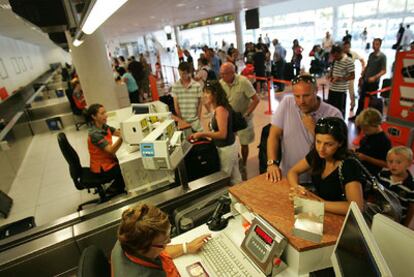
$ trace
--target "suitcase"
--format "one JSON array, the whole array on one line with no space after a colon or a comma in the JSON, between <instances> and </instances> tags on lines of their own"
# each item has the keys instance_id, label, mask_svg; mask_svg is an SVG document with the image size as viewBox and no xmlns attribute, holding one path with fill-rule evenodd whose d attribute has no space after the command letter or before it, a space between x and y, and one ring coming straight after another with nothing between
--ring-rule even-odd
<instances>
[{"instance_id":1,"label":"suitcase","mask_svg":"<svg viewBox=\"0 0 414 277\"><path fill-rule=\"evenodd\" d=\"M3 239L7 238L14 235L24 232L33 228L36 227L35 220L33 216L31 216L6 225L0 227L0 240Z\"/></svg>"},{"instance_id":2,"label":"suitcase","mask_svg":"<svg viewBox=\"0 0 414 277\"><path fill-rule=\"evenodd\" d=\"M0 190L0 214L5 218L7 218L10 212L11 208L13 204L13 199L7 195L7 194Z\"/></svg>"},{"instance_id":3,"label":"suitcase","mask_svg":"<svg viewBox=\"0 0 414 277\"><path fill-rule=\"evenodd\" d=\"M175 109L174 106L174 101L172 96L168 94L169 95L164 95L159 97L159 101L160 101L166 104L167 106L168 104L169 109L172 114L176 115Z\"/></svg>"},{"instance_id":4,"label":"suitcase","mask_svg":"<svg viewBox=\"0 0 414 277\"><path fill-rule=\"evenodd\" d=\"M223 195L227 194L228 192L227 188L223 188L219 190L211 193L202 197L198 198L193 201L173 210L174 223L176 228L175 230L178 235L192 229L205 223L210 219L216 208L218 204L218 199ZM228 209L225 213L230 212Z\"/></svg>"},{"instance_id":5,"label":"suitcase","mask_svg":"<svg viewBox=\"0 0 414 277\"><path fill-rule=\"evenodd\" d=\"M188 181L190 182L195 180L206 176L216 172L220 171L220 161L217 150L213 142L207 141L200 141L195 143L189 152L184 159L185 165L187 172Z\"/></svg>"},{"instance_id":6,"label":"suitcase","mask_svg":"<svg viewBox=\"0 0 414 277\"><path fill-rule=\"evenodd\" d=\"M291 62L287 62L285 65L284 72L284 80L286 80L291 81L294 77L294 71L293 64Z\"/></svg>"}]
</instances>

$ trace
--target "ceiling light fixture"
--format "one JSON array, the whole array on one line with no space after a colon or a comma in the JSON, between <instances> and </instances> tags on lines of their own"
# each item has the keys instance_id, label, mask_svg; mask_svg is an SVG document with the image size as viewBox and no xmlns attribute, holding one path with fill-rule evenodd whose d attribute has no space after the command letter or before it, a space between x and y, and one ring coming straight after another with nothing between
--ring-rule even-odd
<instances>
[{"instance_id":1,"label":"ceiling light fixture","mask_svg":"<svg viewBox=\"0 0 414 277\"><path fill-rule=\"evenodd\" d=\"M97 0L93 3L92 7L88 13L82 27L82 31L86 34L90 35L101 25L114 13L123 5L129 0L110 0L112 1L104 0Z\"/></svg>"},{"instance_id":2,"label":"ceiling light fixture","mask_svg":"<svg viewBox=\"0 0 414 277\"><path fill-rule=\"evenodd\" d=\"M164 28L165 33L172 33L172 27L170 25L166 25Z\"/></svg>"},{"instance_id":3,"label":"ceiling light fixture","mask_svg":"<svg viewBox=\"0 0 414 277\"><path fill-rule=\"evenodd\" d=\"M82 40L75 39L73 42L73 46L77 47L81 45L84 41Z\"/></svg>"},{"instance_id":4,"label":"ceiling light fixture","mask_svg":"<svg viewBox=\"0 0 414 277\"><path fill-rule=\"evenodd\" d=\"M75 40L73 42L73 46L77 47L81 45L84 41L84 33L81 31L77 33L75 37Z\"/></svg>"}]
</instances>

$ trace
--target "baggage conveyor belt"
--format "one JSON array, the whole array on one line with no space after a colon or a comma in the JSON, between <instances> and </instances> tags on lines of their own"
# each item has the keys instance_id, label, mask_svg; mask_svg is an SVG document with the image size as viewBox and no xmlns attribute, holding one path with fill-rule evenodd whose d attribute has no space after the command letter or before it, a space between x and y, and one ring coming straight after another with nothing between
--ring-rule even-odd
<instances>
[{"instance_id":1,"label":"baggage conveyor belt","mask_svg":"<svg viewBox=\"0 0 414 277\"><path fill-rule=\"evenodd\" d=\"M131 194L93 207L61 218L47 225L37 227L26 232L0 241L0 276L69 276L76 268L83 249L92 244L98 246L109 256L116 239L116 234L121 215L124 210L134 206L143 201L156 205L170 215L174 209L189 202L221 189L229 184L229 178L222 172L217 172L189 183L187 189L181 186L173 185L157 191L153 191L142 195Z\"/></svg>"}]
</instances>

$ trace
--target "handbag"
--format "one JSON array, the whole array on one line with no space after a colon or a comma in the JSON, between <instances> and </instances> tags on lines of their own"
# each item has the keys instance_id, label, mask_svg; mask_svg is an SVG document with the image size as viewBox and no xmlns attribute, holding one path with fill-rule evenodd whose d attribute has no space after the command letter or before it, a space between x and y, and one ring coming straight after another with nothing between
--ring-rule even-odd
<instances>
[{"instance_id":1,"label":"handbag","mask_svg":"<svg viewBox=\"0 0 414 277\"><path fill-rule=\"evenodd\" d=\"M232 131L235 132L245 129L248 125L246 120L243 115L239 112L233 111L235 110L231 108L232 120Z\"/></svg>"},{"instance_id":2,"label":"handbag","mask_svg":"<svg viewBox=\"0 0 414 277\"><path fill-rule=\"evenodd\" d=\"M378 181L376 177L372 175L360 161L358 158L351 156L351 159L355 160L362 170L364 178L366 182L364 189L364 194L369 192L373 199L369 201L366 201L364 209L363 214L368 223L371 224L374 216L378 213L382 214L392 219L397 222L400 222L402 218L402 207L397 194L390 190L386 188ZM342 173L342 169L343 161L342 161L339 166L338 172L341 185L344 192L344 178Z\"/></svg>"}]
</instances>

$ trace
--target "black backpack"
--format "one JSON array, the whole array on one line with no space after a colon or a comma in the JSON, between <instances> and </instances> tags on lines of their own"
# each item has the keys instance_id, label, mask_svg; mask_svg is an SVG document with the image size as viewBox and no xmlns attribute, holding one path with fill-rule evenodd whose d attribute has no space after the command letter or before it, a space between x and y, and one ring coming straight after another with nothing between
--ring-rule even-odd
<instances>
[{"instance_id":1,"label":"black backpack","mask_svg":"<svg viewBox=\"0 0 414 277\"><path fill-rule=\"evenodd\" d=\"M211 69L201 68L207 72L207 77L206 81L211 80L217 80L217 77L214 71Z\"/></svg>"}]
</instances>

